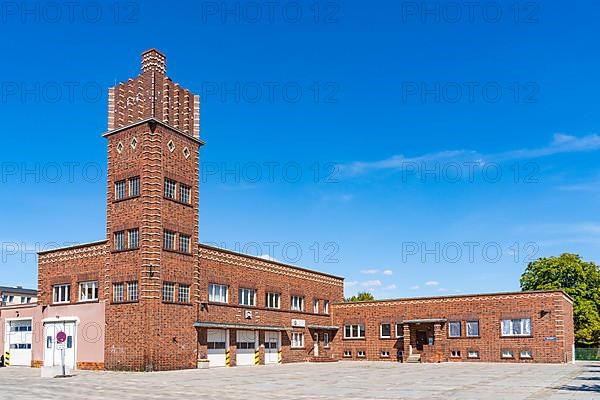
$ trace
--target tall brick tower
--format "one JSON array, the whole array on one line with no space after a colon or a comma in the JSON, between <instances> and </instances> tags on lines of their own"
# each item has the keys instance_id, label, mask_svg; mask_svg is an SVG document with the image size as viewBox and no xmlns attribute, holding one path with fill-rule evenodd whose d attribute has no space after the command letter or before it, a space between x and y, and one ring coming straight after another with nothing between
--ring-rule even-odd
<instances>
[{"instance_id":1,"label":"tall brick tower","mask_svg":"<svg viewBox=\"0 0 600 400\"><path fill-rule=\"evenodd\" d=\"M106 305L105 367L109 369L158 370L195 368L197 355L197 334L193 324L197 318L199 282L198 244L198 177L200 137L200 98L166 77L166 56L153 48L142 54L142 74L109 90L108 119L108 132L104 135L108 140L107 236L109 250L106 259L104 289Z\"/></svg>"}]
</instances>

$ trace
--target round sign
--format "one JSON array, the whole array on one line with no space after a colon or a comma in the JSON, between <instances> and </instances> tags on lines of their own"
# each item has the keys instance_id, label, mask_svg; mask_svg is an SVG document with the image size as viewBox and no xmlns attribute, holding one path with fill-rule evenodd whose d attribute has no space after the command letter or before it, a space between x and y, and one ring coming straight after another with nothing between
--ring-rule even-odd
<instances>
[{"instance_id":1,"label":"round sign","mask_svg":"<svg viewBox=\"0 0 600 400\"><path fill-rule=\"evenodd\" d=\"M56 336L57 342L57 343L61 343L65 342L67 337L66 333L61 331L62 332L58 332Z\"/></svg>"}]
</instances>

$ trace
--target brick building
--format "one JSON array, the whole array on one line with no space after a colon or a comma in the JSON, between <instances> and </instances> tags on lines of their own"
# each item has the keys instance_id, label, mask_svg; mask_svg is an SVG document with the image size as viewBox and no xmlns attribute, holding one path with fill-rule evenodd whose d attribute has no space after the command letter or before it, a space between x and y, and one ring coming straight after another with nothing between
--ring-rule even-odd
<instances>
[{"instance_id":1,"label":"brick building","mask_svg":"<svg viewBox=\"0 0 600 400\"><path fill-rule=\"evenodd\" d=\"M0 322L6 330L16 323L26 326L32 338L31 365L54 366L60 359L59 347L65 347L66 362L71 368L94 369L161 370L195 368L199 360L209 359L211 366L251 365L316 360L358 359L405 361L419 359L425 362L455 360L566 362L572 358L573 333L571 300L562 292L546 292L397 300L348 304L343 302L343 278L199 244L199 150L204 143L200 137L200 98L166 77L166 57L154 49L142 54L142 74L109 90L107 146L108 151L106 240L38 253L38 305L0 309ZM66 345L57 344L56 332L66 332Z\"/></svg>"}]
</instances>

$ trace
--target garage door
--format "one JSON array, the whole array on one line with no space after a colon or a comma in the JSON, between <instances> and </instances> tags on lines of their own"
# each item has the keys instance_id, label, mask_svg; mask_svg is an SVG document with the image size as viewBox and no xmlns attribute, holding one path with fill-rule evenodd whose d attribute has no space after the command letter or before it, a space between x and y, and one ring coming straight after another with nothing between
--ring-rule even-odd
<instances>
[{"instance_id":1,"label":"garage door","mask_svg":"<svg viewBox=\"0 0 600 400\"><path fill-rule=\"evenodd\" d=\"M241 366L250 365L254 365L254 355L256 347L256 336L255 331L249 331L239 330L236 332L237 340L236 361L236 365Z\"/></svg>"},{"instance_id":2,"label":"garage door","mask_svg":"<svg viewBox=\"0 0 600 400\"><path fill-rule=\"evenodd\" d=\"M6 323L7 339L5 346L10 353L10 364L14 366L31 366L32 352L32 320L19 320L17 321L9 321Z\"/></svg>"},{"instance_id":3,"label":"garage door","mask_svg":"<svg viewBox=\"0 0 600 400\"><path fill-rule=\"evenodd\" d=\"M208 329L207 336L208 358L210 362L210 367L221 367L226 366L226 350L228 347L228 330Z\"/></svg>"}]
</instances>

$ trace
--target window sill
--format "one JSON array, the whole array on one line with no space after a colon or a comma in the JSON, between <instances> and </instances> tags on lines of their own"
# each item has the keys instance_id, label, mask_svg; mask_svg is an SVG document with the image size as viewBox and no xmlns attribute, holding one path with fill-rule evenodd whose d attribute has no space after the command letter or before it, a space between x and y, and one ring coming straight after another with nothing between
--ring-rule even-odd
<instances>
[{"instance_id":1,"label":"window sill","mask_svg":"<svg viewBox=\"0 0 600 400\"><path fill-rule=\"evenodd\" d=\"M117 249L111 251L112 254L121 253L125 253L127 252L139 250L139 247L134 247L136 248L131 248L121 249L117 250Z\"/></svg>"},{"instance_id":2,"label":"window sill","mask_svg":"<svg viewBox=\"0 0 600 400\"><path fill-rule=\"evenodd\" d=\"M163 196L164 199L175 203L178 204L191 208L193 208L193 204L191 203L187 203L180 201L175 198L171 198L166 196Z\"/></svg>"},{"instance_id":3,"label":"window sill","mask_svg":"<svg viewBox=\"0 0 600 400\"><path fill-rule=\"evenodd\" d=\"M118 203L133 199L139 198L140 196L141 195L137 195L133 196L128 196L120 199L116 199L112 201L113 205L115 203Z\"/></svg>"},{"instance_id":4,"label":"window sill","mask_svg":"<svg viewBox=\"0 0 600 400\"><path fill-rule=\"evenodd\" d=\"M171 249L163 248L163 251L170 252L168 253L173 253L186 256L191 256L194 255L190 252L185 252L177 250Z\"/></svg>"},{"instance_id":5,"label":"window sill","mask_svg":"<svg viewBox=\"0 0 600 400\"><path fill-rule=\"evenodd\" d=\"M386 340L392 339L392 337L390 336L380 336L379 339Z\"/></svg>"}]
</instances>

